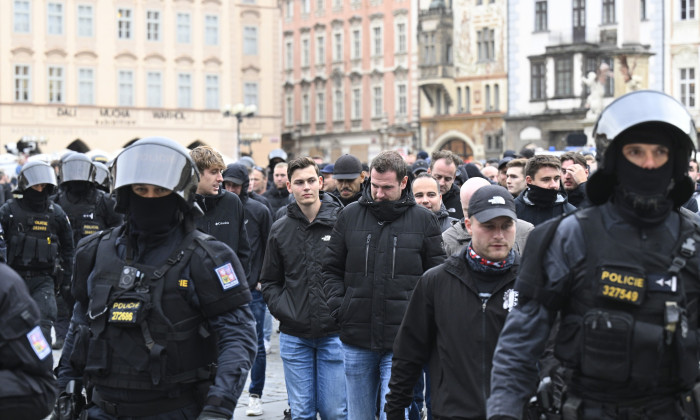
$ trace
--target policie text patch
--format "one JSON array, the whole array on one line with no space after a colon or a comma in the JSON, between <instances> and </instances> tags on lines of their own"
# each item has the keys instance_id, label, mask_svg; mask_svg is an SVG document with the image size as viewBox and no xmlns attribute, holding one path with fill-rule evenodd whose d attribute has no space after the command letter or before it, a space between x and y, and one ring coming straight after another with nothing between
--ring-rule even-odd
<instances>
[{"instance_id":1,"label":"policie text patch","mask_svg":"<svg viewBox=\"0 0 700 420\"><path fill-rule=\"evenodd\" d=\"M113 303L109 311L108 322L118 324L136 324L137 320L137 315L142 306L142 302L138 301L118 301Z\"/></svg>"},{"instance_id":2,"label":"policie text patch","mask_svg":"<svg viewBox=\"0 0 700 420\"><path fill-rule=\"evenodd\" d=\"M217 275L224 290L227 290L238 285L239 281L235 273L231 263L230 262L214 269Z\"/></svg>"},{"instance_id":3,"label":"policie text patch","mask_svg":"<svg viewBox=\"0 0 700 420\"><path fill-rule=\"evenodd\" d=\"M638 273L622 270L612 267L602 267L598 269L598 291L597 296L612 300L636 305L640 305L644 298L644 292L646 288L646 279Z\"/></svg>"}]
</instances>

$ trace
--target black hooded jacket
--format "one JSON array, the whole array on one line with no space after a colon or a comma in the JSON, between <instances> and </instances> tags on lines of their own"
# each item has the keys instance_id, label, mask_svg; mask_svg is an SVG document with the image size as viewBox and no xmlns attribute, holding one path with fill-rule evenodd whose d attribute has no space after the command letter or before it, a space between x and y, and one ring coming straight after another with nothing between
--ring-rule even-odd
<instances>
[{"instance_id":1,"label":"black hooded jacket","mask_svg":"<svg viewBox=\"0 0 700 420\"><path fill-rule=\"evenodd\" d=\"M269 238L260 280L264 297L271 314L280 320L280 331L294 336L306 338L317 338L337 333L339 328L330 315L322 282L321 263L324 249L329 242L332 230L342 206L337 197L320 191L321 206L317 215L312 222L308 221L296 202L287 206L287 213L273 224Z\"/></svg>"},{"instance_id":2,"label":"black hooded jacket","mask_svg":"<svg viewBox=\"0 0 700 420\"><path fill-rule=\"evenodd\" d=\"M278 189L274 187L272 189L268 189L263 195L269 202L272 208L272 213L273 215L281 208L290 203L290 195L289 191L285 188Z\"/></svg>"},{"instance_id":3,"label":"black hooded jacket","mask_svg":"<svg viewBox=\"0 0 700 420\"><path fill-rule=\"evenodd\" d=\"M244 207L238 196L220 188L217 195L204 195L196 194L195 200L205 214L201 217L196 219L196 227L201 231L211 235L231 248L237 255L245 271L246 279L250 276L250 266L251 250L244 222Z\"/></svg>"},{"instance_id":4,"label":"black hooded jacket","mask_svg":"<svg viewBox=\"0 0 700 420\"><path fill-rule=\"evenodd\" d=\"M442 201L450 217L452 217L456 219L460 219L464 217L463 210L460 199L460 187L455 183L453 183L449 191L442 195Z\"/></svg>"},{"instance_id":5,"label":"black hooded jacket","mask_svg":"<svg viewBox=\"0 0 700 420\"><path fill-rule=\"evenodd\" d=\"M407 186L398 201L389 202L375 202L371 196L371 188L365 188L361 198L344 209L338 218L323 258L323 281L329 309L341 328L340 338L345 343L372 350L391 350L413 289L420 276L427 270L443 262L445 255L442 245L441 233L437 218L430 210L417 205Z\"/></svg>"},{"instance_id":6,"label":"black hooded jacket","mask_svg":"<svg viewBox=\"0 0 700 420\"><path fill-rule=\"evenodd\" d=\"M223 173L223 178L232 177L243 181L239 197L243 205L245 218L244 222L251 250L250 265L250 274L248 278L248 283L252 290L255 289L259 279L267 244L268 238L272 224L272 216L268 208L262 203L253 199L248 195L249 177L247 168L241 164L230 164Z\"/></svg>"}]
</instances>

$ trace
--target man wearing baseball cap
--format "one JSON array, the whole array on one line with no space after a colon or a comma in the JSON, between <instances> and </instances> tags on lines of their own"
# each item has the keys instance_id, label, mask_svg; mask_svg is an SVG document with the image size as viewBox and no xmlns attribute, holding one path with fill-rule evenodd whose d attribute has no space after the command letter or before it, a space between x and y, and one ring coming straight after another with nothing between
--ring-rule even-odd
<instances>
[{"instance_id":1,"label":"man wearing baseball cap","mask_svg":"<svg viewBox=\"0 0 700 420\"><path fill-rule=\"evenodd\" d=\"M356 201L361 197L362 185L366 176L362 168L362 164L358 158L349 154L344 154L336 160L333 169L333 177L337 183L337 189L334 193L341 201L344 206Z\"/></svg>"},{"instance_id":2,"label":"man wearing baseball cap","mask_svg":"<svg viewBox=\"0 0 700 420\"><path fill-rule=\"evenodd\" d=\"M508 314L517 303L517 294L513 289L520 257L512 250L516 231L515 204L511 194L502 186L490 185L478 189L471 197L465 224L472 237L470 244L460 253L455 253L442 264L427 272L421 277L414 290L394 344L394 352L386 406L387 420L404 419L404 410L411 403L414 386L424 364L428 362L431 378L441 378L431 381L432 413L435 419L486 418L486 396L482 390L490 390L491 361L499 335Z\"/></svg>"}]
</instances>

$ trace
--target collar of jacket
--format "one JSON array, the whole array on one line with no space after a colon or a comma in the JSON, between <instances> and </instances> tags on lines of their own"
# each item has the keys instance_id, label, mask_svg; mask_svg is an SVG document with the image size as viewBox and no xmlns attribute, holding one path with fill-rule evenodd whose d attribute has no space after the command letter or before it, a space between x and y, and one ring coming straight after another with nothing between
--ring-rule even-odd
<instances>
[{"instance_id":1,"label":"collar of jacket","mask_svg":"<svg viewBox=\"0 0 700 420\"><path fill-rule=\"evenodd\" d=\"M465 256L462 252L449 256L443 264L444 270L449 274L457 279L465 285L477 295L479 292L473 279L474 272L468 268ZM496 286L494 289L494 294L515 278L511 278L511 273L515 272L516 274L519 267L519 256L516 251L515 255L515 259L510 269L501 275L501 278L495 281ZM466 248L464 250L466 253Z\"/></svg>"},{"instance_id":2,"label":"collar of jacket","mask_svg":"<svg viewBox=\"0 0 700 420\"><path fill-rule=\"evenodd\" d=\"M361 206L367 207L372 214L381 222L392 222L397 219L411 207L416 205L415 199L410 191L408 186L403 190L399 199L395 201L385 201L375 202L371 196L371 187L363 188L362 195L358 201Z\"/></svg>"},{"instance_id":3,"label":"collar of jacket","mask_svg":"<svg viewBox=\"0 0 700 420\"><path fill-rule=\"evenodd\" d=\"M530 191L526 188L520 195L522 196L523 200L524 203L529 206L536 206L536 204L531 201L528 197L528 192ZM552 206L568 202L567 196L561 192L559 192L555 201Z\"/></svg>"},{"instance_id":4,"label":"collar of jacket","mask_svg":"<svg viewBox=\"0 0 700 420\"><path fill-rule=\"evenodd\" d=\"M195 194L195 200L200 206L205 213L212 209L217 205L219 200L224 196L226 192L223 188L219 188L217 195L209 195Z\"/></svg>"}]
</instances>

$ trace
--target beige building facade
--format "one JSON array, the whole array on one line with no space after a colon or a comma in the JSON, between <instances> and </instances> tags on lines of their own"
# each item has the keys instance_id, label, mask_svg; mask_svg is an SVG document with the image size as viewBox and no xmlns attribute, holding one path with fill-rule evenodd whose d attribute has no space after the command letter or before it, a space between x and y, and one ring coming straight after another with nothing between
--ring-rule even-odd
<instances>
[{"instance_id":1,"label":"beige building facade","mask_svg":"<svg viewBox=\"0 0 700 420\"><path fill-rule=\"evenodd\" d=\"M0 141L3 146L25 138L38 140L42 152L50 153L67 148L82 151L99 149L111 154L138 138L153 136L170 137L185 146L210 145L229 158L238 158L238 140L242 140L241 154L252 153L258 164L265 164L269 150L280 147L281 96L279 59L280 13L275 0L39 0L2 0L0 6ZM227 118L221 113L226 104L256 104L255 116L240 121L240 139L236 138L238 118Z\"/></svg>"}]
</instances>

